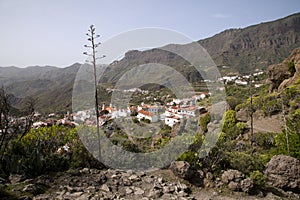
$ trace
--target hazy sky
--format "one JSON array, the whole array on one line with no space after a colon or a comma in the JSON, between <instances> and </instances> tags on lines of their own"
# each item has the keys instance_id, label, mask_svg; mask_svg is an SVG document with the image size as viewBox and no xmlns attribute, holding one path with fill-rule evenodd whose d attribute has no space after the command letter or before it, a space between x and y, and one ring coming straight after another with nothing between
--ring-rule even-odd
<instances>
[{"instance_id":1,"label":"hazy sky","mask_svg":"<svg viewBox=\"0 0 300 200\"><path fill-rule=\"evenodd\" d=\"M149 27L155 27L169 29L182 33L194 40L197 40L212 36L217 33L229 28L242 28L251 25L281 18L300 11L300 0L106 0L80 0L0 0L0 66L15 66L22 67L36 65L52 65L60 67L65 67L77 62L83 63L86 57L81 53L85 50L83 46L86 42L86 38L85 34L90 24L94 24L96 28L97 33L101 35L100 41L104 42L110 38L123 32L138 28Z\"/></svg>"}]
</instances>

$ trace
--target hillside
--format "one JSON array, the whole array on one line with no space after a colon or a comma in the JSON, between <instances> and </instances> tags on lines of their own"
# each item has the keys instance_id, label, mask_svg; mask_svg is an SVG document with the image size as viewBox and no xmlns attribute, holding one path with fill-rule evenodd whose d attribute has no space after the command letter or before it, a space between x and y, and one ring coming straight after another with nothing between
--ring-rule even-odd
<instances>
[{"instance_id":1,"label":"hillside","mask_svg":"<svg viewBox=\"0 0 300 200\"><path fill-rule=\"evenodd\" d=\"M233 67L232 71L247 72L256 69L266 69L268 65L281 62L288 56L293 49L300 46L300 13L299 13L274 21L251 26L243 29L230 29L220 33L210 38L198 41L208 51L215 62L219 66L225 65Z\"/></svg>"},{"instance_id":2,"label":"hillside","mask_svg":"<svg viewBox=\"0 0 300 200\"><path fill-rule=\"evenodd\" d=\"M208 52L223 74L231 72L248 73L253 70L257 69L264 70L271 64L280 63L286 58L293 49L300 46L300 12L299 13L274 21L251 26L243 29L232 29L226 30L210 38L198 41ZM10 67L0 67L0 85L16 97L14 101L16 107L22 107L27 97L32 96L38 98L37 110L45 112L64 110L71 110L71 98L74 80L77 72L81 64L77 63L66 68L59 68L51 66L40 67L36 66L24 68ZM203 79L191 64L176 54L162 50L162 49L155 48L143 51L134 50L128 51L122 59L110 64L100 81L106 85L110 85L117 82L124 73L136 66L149 63L158 63L173 67L177 71L181 73L190 82L197 82ZM193 52L192 45L188 44L184 45L179 45L173 44L172 48L176 49L183 48L187 52ZM224 68L221 66L230 66L230 68Z\"/></svg>"},{"instance_id":3,"label":"hillside","mask_svg":"<svg viewBox=\"0 0 300 200\"><path fill-rule=\"evenodd\" d=\"M59 68L50 66L40 67L39 66L23 68L11 67L4 67L0 68L0 85L4 87L8 93L12 94L16 98L14 101L14 107L22 108L28 97L33 97L37 99L37 103L36 108L39 111L45 111L52 112L50 111L71 110L71 100L74 80L77 72L81 64L77 63L65 68Z\"/></svg>"},{"instance_id":4,"label":"hillside","mask_svg":"<svg viewBox=\"0 0 300 200\"><path fill-rule=\"evenodd\" d=\"M224 73L230 72L249 73L254 70L264 70L271 64L279 63L285 58L286 58L293 49L300 46L300 13L298 13L287 17L274 21L251 26L243 29L232 29L226 30L210 38L198 41L208 52L216 64L220 69ZM150 49L152 50L140 51L135 50L127 52L124 58L117 62L112 63L109 67L102 81L103 82L115 82L122 74L136 66L149 63L159 63L173 67L181 73L191 82L196 82L202 79L201 78L195 69L186 61L179 56L169 52L159 49ZM184 48L184 51L193 52L192 45L175 45L175 48ZM229 66L230 68L225 71L221 66Z\"/></svg>"}]
</instances>

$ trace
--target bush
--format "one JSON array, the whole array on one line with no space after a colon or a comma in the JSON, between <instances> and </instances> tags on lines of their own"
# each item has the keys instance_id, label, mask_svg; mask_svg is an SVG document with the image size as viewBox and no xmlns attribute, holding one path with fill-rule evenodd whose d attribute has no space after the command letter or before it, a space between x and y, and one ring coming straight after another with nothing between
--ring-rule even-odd
<instances>
[{"instance_id":1,"label":"bush","mask_svg":"<svg viewBox=\"0 0 300 200\"><path fill-rule=\"evenodd\" d=\"M50 127L45 127L37 129L33 129L21 139L12 140L8 146L4 155L5 168L7 173L22 173L30 176L34 176L53 171L62 171L72 167L81 167L90 166L95 160L91 154L87 151L79 139L76 132L75 128L72 128L60 126L54 126ZM57 149L67 144L70 146L71 151L68 153L57 153Z\"/></svg>"},{"instance_id":2,"label":"bush","mask_svg":"<svg viewBox=\"0 0 300 200\"><path fill-rule=\"evenodd\" d=\"M222 131L227 133L229 129L233 128L236 125L237 121L236 116L236 112L233 110L229 110L225 112L223 116L222 123Z\"/></svg>"},{"instance_id":3,"label":"bush","mask_svg":"<svg viewBox=\"0 0 300 200\"><path fill-rule=\"evenodd\" d=\"M250 178L253 179L254 184L255 186L260 188L265 187L266 180L266 176L261 172L257 170L254 171L250 173Z\"/></svg>"},{"instance_id":4,"label":"bush","mask_svg":"<svg viewBox=\"0 0 300 200\"><path fill-rule=\"evenodd\" d=\"M207 126L208 124L211 120L211 115L208 113L206 114L205 115L200 117L199 124L203 132L206 133L208 130Z\"/></svg>"},{"instance_id":5,"label":"bush","mask_svg":"<svg viewBox=\"0 0 300 200\"><path fill-rule=\"evenodd\" d=\"M275 133L263 133L259 132L259 133L254 134L254 143L263 148L264 149L268 150L269 149L275 146Z\"/></svg>"},{"instance_id":6,"label":"bush","mask_svg":"<svg viewBox=\"0 0 300 200\"><path fill-rule=\"evenodd\" d=\"M199 168L199 158L197 153L192 151L187 151L182 154L181 155L177 160L180 161L185 161L189 163L191 167L195 168Z\"/></svg>"},{"instance_id":7,"label":"bush","mask_svg":"<svg viewBox=\"0 0 300 200\"><path fill-rule=\"evenodd\" d=\"M226 159L227 159L229 163L231 168L234 169L238 170L244 173L245 174L249 174L253 171L257 170L262 171L264 167L265 163L258 155L251 155L245 152L233 151L235 152L227 152Z\"/></svg>"},{"instance_id":8,"label":"bush","mask_svg":"<svg viewBox=\"0 0 300 200\"><path fill-rule=\"evenodd\" d=\"M288 61L287 66L288 66L288 70L290 73L292 77L295 73L296 72L295 63L294 61Z\"/></svg>"},{"instance_id":9,"label":"bush","mask_svg":"<svg viewBox=\"0 0 300 200\"><path fill-rule=\"evenodd\" d=\"M299 133L300 127L300 108L299 108L293 112L288 118L287 116L286 122L287 130L284 130L280 133L275 136L275 141L277 149L279 154L283 154L288 155L287 144L288 146L289 144L290 156L300 159L300 131ZM285 136L288 136L288 144L287 143L287 137Z\"/></svg>"}]
</instances>

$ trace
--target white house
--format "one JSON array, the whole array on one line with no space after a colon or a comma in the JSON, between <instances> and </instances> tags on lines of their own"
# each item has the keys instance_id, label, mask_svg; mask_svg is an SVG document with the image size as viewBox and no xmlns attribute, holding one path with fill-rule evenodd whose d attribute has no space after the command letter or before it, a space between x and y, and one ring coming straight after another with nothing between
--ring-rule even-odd
<instances>
[{"instance_id":1,"label":"white house","mask_svg":"<svg viewBox=\"0 0 300 200\"><path fill-rule=\"evenodd\" d=\"M142 109L143 110L139 110L138 113L137 117L139 121L144 118L144 119L148 119L152 122L157 122L158 120L158 116L150 112L146 111Z\"/></svg>"},{"instance_id":2,"label":"white house","mask_svg":"<svg viewBox=\"0 0 300 200\"><path fill-rule=\"evenodd\" d=\"M111 114L111 118L114 118L112 119L117 118L126 117L131 114L130 113L129 111L128 113L128 110L123 109L121 110L113 110Z\"/></svg>"},{"instance_id":3,"label":"white house","mask_svg":"<svg viewBox=\"0 0 300 200\"><path fill-rule=\"evenodd\" d=\"M173 127L175 124L180 122L180 118L177 116L169 116L167 117L166 115L165 120L165 124L171 127Z\"/></svg>"},{"instance_id":4,"label":"white house","mask_svg":"<svg viewBox=\"0 0 300 200\"><path fill-rule=\"evenodd\" d=\"M237 80L234 82L238 85L247 85L249 83L247 81Z\"/></svg>"}]
</instances>

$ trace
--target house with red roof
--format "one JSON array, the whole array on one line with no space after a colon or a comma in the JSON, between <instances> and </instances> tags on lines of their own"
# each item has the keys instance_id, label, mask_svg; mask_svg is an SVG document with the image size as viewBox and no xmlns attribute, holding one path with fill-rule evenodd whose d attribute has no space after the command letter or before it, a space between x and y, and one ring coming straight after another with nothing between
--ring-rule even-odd
<instances>
[{"instance_id":1,"label":"house with red roof","mask_svg":"<svg viewBox=\"0 0 300 200\"><path fill-rule=\"evenodd\" d=\"M142 119L147 119L151 121L149 122L157 122L158 120L158 116L151 112L146 111L142 109L138 111L137 119L140 121Z\"/></svg>"}]
</instances>

